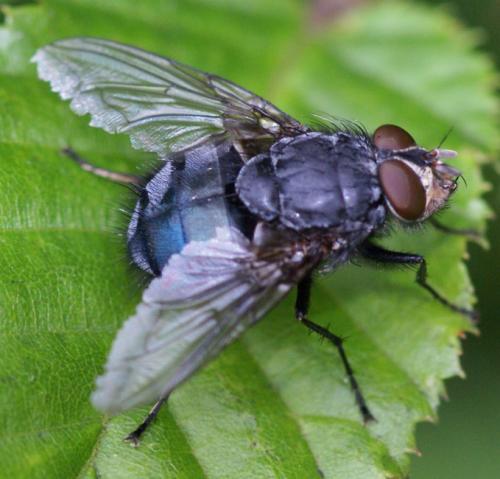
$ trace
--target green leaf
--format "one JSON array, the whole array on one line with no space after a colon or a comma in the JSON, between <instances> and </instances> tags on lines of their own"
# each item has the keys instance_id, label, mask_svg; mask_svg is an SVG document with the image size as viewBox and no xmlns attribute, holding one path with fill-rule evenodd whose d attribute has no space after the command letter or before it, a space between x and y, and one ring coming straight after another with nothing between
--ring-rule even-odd
<instances>
[{"instance_id":1,"label":"green leaf","mask_svg":"<svg viewBox=\"0 0 500 479\"><path fill-rule=\"evenodd\" d=\"M353 11L341 19L323 19L320 26L312 23L311 6L301 1L218 1L46 0L41 4L4 7L5 24L0 31L0 161L0 282L2 334L0 338L0 422L3 433L0 455L4 477L55 478L227 478L260 477L403 478L408 470L408 452L415 448L413 434L416 421L433 418L443 390L443 379L461 373L458 360L460 332L471 328L463 318L446 310L415 285L412 271L387 272L349 266L319 281L314 293L311 317L347 338L346 348L377 421L366 427L362 424L337 354L329 345L307 335L302 326L294 322L290 299L176 392L137 450L120 441L139 422L147 410L138 410L113 418L102 417L91 408L89 396L118 326L135 310L144 281L129 271L123 241L114 230L126 227L117 208L132 206L134 200L126 189L88 175L59 155L60 148L70 145L99 165L121 170L147 169L151 157L131 150L127 138L111 136L87 126L88 118L78 118L37 76L29 60L37 48L59 37L93 35L130 43L227 77L264 96L306 122L316 111L361 121L370 129L388 121L403 125L424 145L436 145L451 125L455 128L446 146L460 151L457 165L468 179L441 220L452 225L483 228L490 211L480 196L486 190L478 167L496 147L494 77L489 62L474 50L475 38L443 13L409 4L392 2ZM427 230L413 233L398 232L386 244L427 255L432 284L454 301L470 306L474 298L463 260L466 253L466 240Z\"/></svg>"}]
</instances>

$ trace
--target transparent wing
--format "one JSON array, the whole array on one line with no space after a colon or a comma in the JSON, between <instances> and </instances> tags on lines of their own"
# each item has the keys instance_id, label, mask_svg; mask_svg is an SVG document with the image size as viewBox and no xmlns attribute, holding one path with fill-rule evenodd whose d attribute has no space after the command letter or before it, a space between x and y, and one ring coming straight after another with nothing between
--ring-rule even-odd
<instances>
[{"instance_id":1,"label":"transparent wing","mask_svg":"<svg viewBox=\"0 0 500 479\"><path fill-rule=\"evenodd\" d=\"M174 61L133 47L102 39L82 37L61 40L40 49L33 58L38 67L39 77L51 83L53 91L58 92L63 99L71 99L71 107L79 115L90 113L92 126L99 127L111 133L128 133L131 137L132 145L138 149L155 152L162 156L187 149L209 140L256 140L298 134L307 130L304 126L260 97L222 78L208 74Z\"/></svg>"},{"instance_id":2,"label":"transparent wing","mask_svg":"<svg viewBox=\"0 0 500 479\"><path fill-rule=\"evenodd\" d=\"M136 314L127 321L116 337L106 367L105 374L97 379L97 387L92 399L96 408L110 414L155 401L162 395L167 394L209 360L244 330L259 319L289 292L293 286L311 266L301 255L285 250L275 252L267 259L260 258L249 241L235 229L219 228L214 239L202 242L191 242L178 254L173 256L159 278L154 279L144 293L142 302L138 307Z\"/></svg>"}]
</instances>

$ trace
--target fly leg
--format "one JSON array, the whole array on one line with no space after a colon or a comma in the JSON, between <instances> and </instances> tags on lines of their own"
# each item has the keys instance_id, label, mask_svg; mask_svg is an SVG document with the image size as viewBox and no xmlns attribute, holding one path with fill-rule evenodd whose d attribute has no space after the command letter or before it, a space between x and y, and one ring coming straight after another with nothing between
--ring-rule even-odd
<instances>
[{"instance_id":1,"label":"fly leg","mask_svg":"<svg viewBox=\"0 0 500 479\"><path fill-rule=\"evenodd\" d=\"M427 280L427 264L425 258L419 254L404 253L387 250L374 244L369 241L365 241L358 248L361 255L367 259L383 264L402 265L411 265L418 266L416 277L417 283L426 290L437 300L449 309L465 316L473 323L477 323L478 319L478 312L457 305L451 302L430 285Z\"/></svg>"},{"instance_id":2,"label":"fly leg","mask_svg":"<svg viewBox=\"0 0 500 479\"><path fill-rule=\"evenodd\" d=\"M148 427L153 422L162 406L168 399L169 395L166 395L158 400L152 408L142 423L133 431L124 438L124 440L131 443L135 447L139 446L140 439Z\"/></svg>"},{"instance_id":3,"label":"fly leg","mask_svg":"<svg viewBox=\"0 0 500 479\"><path fill-rule=\"evenodd\" d=\"M484 240L483 236L477 230L471 229L454 228L444 225L434 218L430 218L429 221L432 226L438 230L446 234L458 235L459 236L464 236L469 239L478 243L481 244Z\"/></svg>"},{"instance_id":4,"label":"fly leg","mask_svg":"<svg viewBox=\"0 0 500 479\"><path fill-rule=\"evenodd\" d=\"M142 178L138 176L109 170L95 166L80 156L76 151L69 147L65 147L61 152L79 165L82 169L95 175L117 183L125 184L142 185L143 183Z\"/></svg>"},{"instance_id":5,"label":"fly leg","mask_svg":"<svg viewBox=\"0 0 500 479\"><path fill-rule=\"evenodd\" d=\"M310 330L316 333L330 342L336 347L341 359L359 410L365 424L375 419L368 407L359 385L355 377L354 372L349 362L343 346L343 339L331 332L326 328L307 319L309 307L312 281L312 277L308 275L298 284L297 295L295 306L295 312L296 318Z\"/></svg>"}]
</instances>

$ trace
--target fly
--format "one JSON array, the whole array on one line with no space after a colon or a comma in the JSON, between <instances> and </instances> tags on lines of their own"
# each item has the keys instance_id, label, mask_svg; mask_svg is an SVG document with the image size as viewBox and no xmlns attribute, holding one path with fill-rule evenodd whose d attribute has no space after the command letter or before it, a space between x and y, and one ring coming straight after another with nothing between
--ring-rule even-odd
<instances>
[{"instance_id":1,"label":"fly","mask_svg":"<svg viewBox=\"0 0 500 479\"><path fill-rule=\"evenodd\" d=\"M418 145L409 133L396 125L382 125L371 135L357 124L334 124L317 131L295 120L264 99L227 80L133 47L97 38L70 38L45 46L33 56L39 73L63 99L68 99L75 114L91 114L91 125L113 133L128 133L134 148L157 154L163 165L149 181L95 167L69 149L65 151L86 170L112 180L139 185L139 195L126 235L131 261L153 277L134 316L128 319L116 337L103 375L97 379L92 401L97 410L112 414L157 401L146 420L126 438L136 444L172 391L278 303L297 285L295 317L308 329L327 339L338 351L364 423L374 419L344 350L342 338L308 318L313 272L330 272L356 255L379 263L417 266L417 283L445 306L474 320L475 313L450 302L428 283L424 256L386 250L375 241L390 219L409 225L429 221L451 233L432 219L456 189L460 172L443 161L456 153L439 148L428 150Z\"/></svg>"}]
</instances>

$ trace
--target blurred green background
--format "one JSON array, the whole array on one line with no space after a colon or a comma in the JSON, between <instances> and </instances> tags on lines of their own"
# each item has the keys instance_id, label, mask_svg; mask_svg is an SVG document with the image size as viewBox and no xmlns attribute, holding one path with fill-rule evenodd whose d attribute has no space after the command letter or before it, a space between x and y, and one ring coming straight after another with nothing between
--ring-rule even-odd
<instances>
[{"instance_id":1,"label":"blurred green background","mask_svg":"<svg viewBox=\"0 0 500 479\"><path fill-rule=\"evenodd\" d=\"M447 382L449 402L443 402L439 409L439 421L438 425L422 424L417 427L417 444L423 456L413 459L411 479L466 479L474 478L487 479L500 477L500 320L500 223L497 219L490 223L488 233L491 249L486 251L475 245L470 246L470 272L475 285L481 312L480 337L468 336L463 344L464 350L462 365L467 377L465 381L458 377ZM500 64L500 2L496 0L424 0L424 3L443 5L469 27L475 28L480 36L482 49L494 58L497 68ZM500 182L498 174L491 167L485 173L493 188L488 197L497 217L500 217Z\"/></svg>"}]
</instances>

